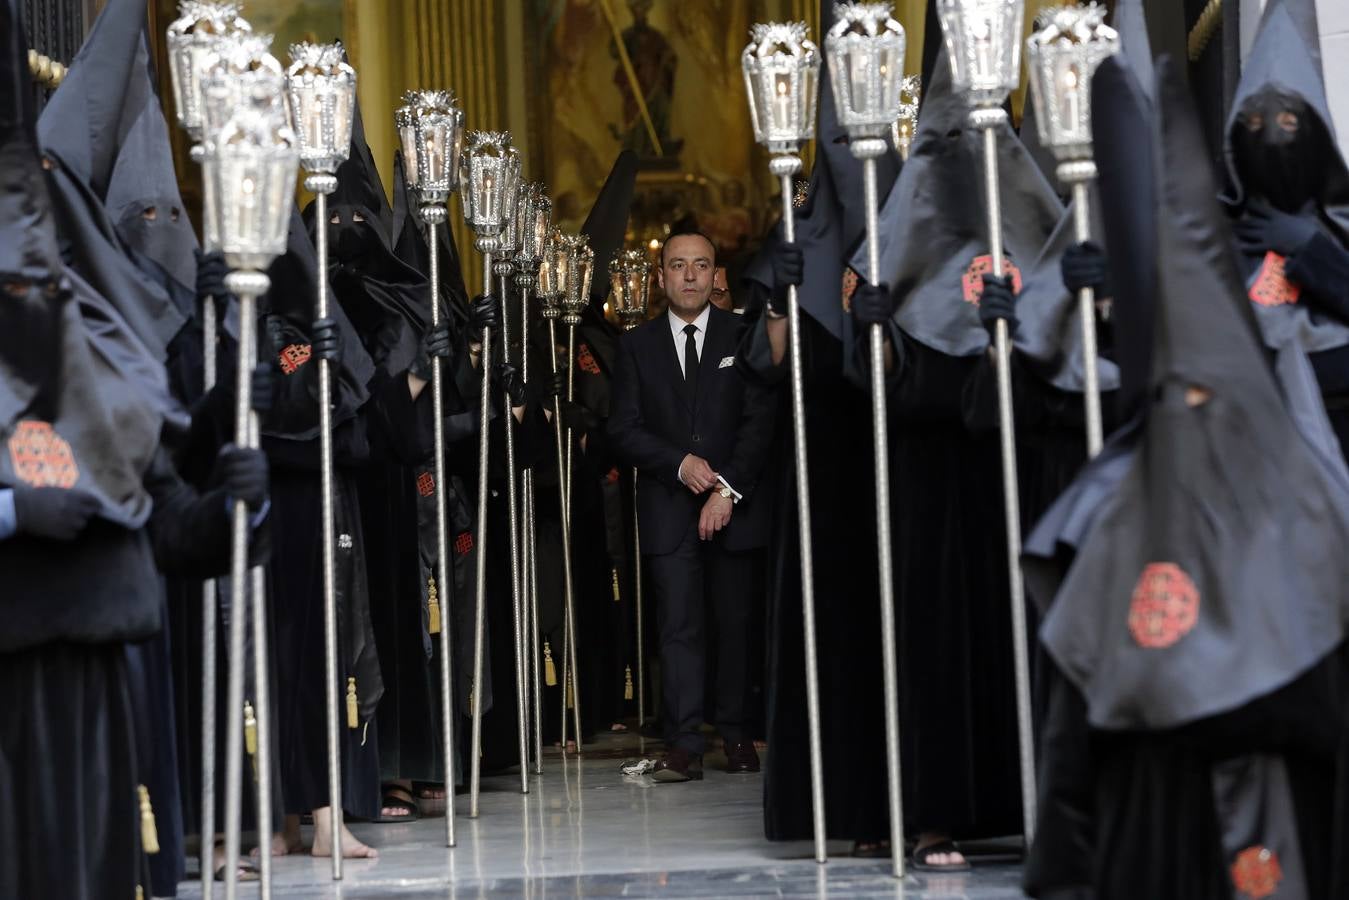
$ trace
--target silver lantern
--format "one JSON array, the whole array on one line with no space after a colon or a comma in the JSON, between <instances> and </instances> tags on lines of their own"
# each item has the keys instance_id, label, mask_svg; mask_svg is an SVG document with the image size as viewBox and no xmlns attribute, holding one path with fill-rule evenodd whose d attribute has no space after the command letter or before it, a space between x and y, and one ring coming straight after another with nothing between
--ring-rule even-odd
<instances>
[{"instance_id":1,"label":"silver lantern","mask_svg":"<svg viewBox=\"0 0 1349 900\"><path fill-rule=\"evenodd\" d=\"M911 75L904 78L901 90L901 100L898 115L891 128L891 137L893 145L903 160L907 160L909 155L916 129L918 113L921 105L922 88L921 75Z\"/></svg>"},{"instance_id":2,"label":"silver lantern","mask_svg":"<svg viewBox=\"0 0 1349 900\"><path fill-rule=\"evenodd\" d=\"M1060 162L1090 159L1092 155L1091 104L1091 80L1095 70L1102 61L1118 52L1120 45L1118 33L1105 24L1106 9L1094 2L1085 5L1046 9L1041 15L1038 29L1026 42L1030 86L1037 113L1036 120L1041 142L1051 149Z\"/></svg>"},{"instance_id":3,"label":"silver lantern","mask_svg":"<svg viewBox=\"0 0 1349 900\"><path fill-rule=\"evenodd\" d=\"M981 133L986 225L993 275L1003 275L1004 259L997 141L1000 132L1005 131L1007 116L1002 104L1019 82L1019 52L1023 13L1023 0L936 0L956 90L965 95L970 108L969 122ZM993 332L1000 433L1000 456L1009 580L1020 776L1024 833L1028 842L1034 836L1037 802L1024 583L1021 568L1021 516L1010 358L1011 336L1006 319L998 319Z\"/></svg>"},{"instance_id":4,"label":"silver lantern","mask_svg":"<svg viewBox=\"0 0 1349 900\"><path fill-rule=\"evenodd\" d=\"M953 86L956 92L969 96L971 106L999 107L1020 82L1020 39L1024 10L1024 0L937 0L937 8L950 61Z\"/></svg>"},{"instance_id":5,"label":"silver lantern","mask_svg":"<svg viewBox=\"0 0 1349 900\"><path fill-rule=\"evenodd\" d=\"M561 304L568 276L569 255L562 232L554 227L550 233L542 255L538 279L538 290L542 314L545 319L558 319L561 314Z\"/></svg>"},{"instance_id":6,"label":"silver lantern","mask_svg":"<svg viewBox=\"0 0 1349 900\"><path fill-rule=\"evenodd\" d=\"M826 37L825 43L838 121L848 132L853 141L882 136L899 115L902 99L906 38L902 25L891 16L889 3L842 3L835 7L836 21Z\"/></svg>"},{"instance_id":7,"label":"silver lantern","mask_svg":"<svg viewBox=\"0 0 1349 900\"><path fill-rule=\"evenodd\" d=\"M848 3L835 6L836 20L825 40L837 117L849 134L851 154L862 160L868 267L866 275L872 284L880 284L877 167L877 159L888 151L884 136L901 112L905 35L902 26L891 17L889 3ZM875 323L868 328L878 558L888 802L892 843L892 869L897 878L904 875L902 792L897 654L895 634L894 580L891 531L887 401L884 365L885 327Z\"/></svg>"},{"instance_id":8,"label":"silver lantern","mask_svg":"<svg viewBox=\"0 0 1349 900\"><path fill-rule=\"evenodd\" d=\"M742 54L742 66L755 138L773 154L796 154L801 143L814 138L820 61L817 46L807 38L807 26L803 23L757 23L751 30L751 41Z\"/></svg>"},{"instance_id":9,"label":"silver lantern","mask_svg":"<svg viewBox=\"0 0 1349 900\"><path fill-rule=\"evenodd\" d=\"M646 320L649 301L651 264L643 250L626 250L616 255L609 265L612 297L616 314L626 331L631 330Z\"/></svg>"},{"instance_id":10,"label":"silver lantern","mask_svg":"<svg viewBox=\"0 0 1349 900\"><path fill-rule=\"evenodd\" d=\"M217 57L206 76L205 134L208 140L222 129L238 107L247 105L266 110L283 119L287 118L285 99L286 72L270 51L273 39L269 33L236 33L222 38L216 45Z\"/></svg>"},{"instance_id":11,"label":"silver lantern","mask_svg":"<svg viewBox=\"0 0 1349 900\"><path fill-rule=\"evenodd\" d=\"M406 91L403 106L396 111L395 118L408 185L417 196L422 206L443 205L458 186L464 115L453 94L448 91Z\"/></svg>"},{"instance_id":12,"label":"silver lantern","mask_svg":"<svg viewBox=\"0 0 1349 900\"><path fill-rule=\"evenodd\" d=\"M208 148L208 176L214 182L217 201L217 229L221 248L232 269L262 270L286 250L288 227L299 160L295 137L288 124L268 111L244 107L238 109Z\"/></svg>"},{"instance_id":13,"label":"silver lantern","mask_svg":"<svg viewBox=\"0 0 1349 900\"><path fill-rule=\"evenodd\" d=\"M499 238L509 215L513 212L513 199L516 195L520 169L518 155L511 143L510 133L475 131L467 135L461 170L465 220L479 237ZM499 242L492 245L493 252L499 247Z\"/></svg>"},{"instance_id":14,"label":"silver lantern","mask_svg":"<svg viewBox=\"0 0 1349 900\"><path fill-rule=\"evenodd\" d=\"M517 286L532 288L545 251L551 227L552 204L543 185L535 182L522 184L516 208L515 227L517 238L515 257L519 273L529 278L529 285L524 284L517 275Z\"/></svg>"},{"instance_id":15,"label":"silver lantern","mask_svg":"<svg viewBox=\"0 0 1349 900\"><path fill-rule=\"evenodd\" d=\"M317 44L302 42L290 46L291 64L286 72L286 93L292 117L292 126L299 144L301 164L307 172L332 175L349 156L355 103L356 71L346 62L341 44Z\"/></svg>"},{"instance_id":16,"label":"silver lantern","mask_svg":"<svg viewBox=\"0 0 1349 900\"><path fill-rule=\"evenodd\" d=\"M208 72L216 62L218 41L227 35L252 31L249 23L239 16L239 4L228 0L185 0L179 6L179 17L168 26L166 37L172 91L178 124L198 143L202 142L205 123L205 84Z\"/></svg>"},{"instance_id":17,"label":"silver lantern","mask_svg":"<svg viewBox=\"0 0 1349 900\"><path fill-rule=\"evenodd\" d=\"M742 53L742 66L755 139L770 152L769 171L779 179L783 235L786 242L795 242L792 177L801 170L800 144L814 137L820 60L818 50L809 39L805 23L760 23L751 28L751 42ZM815 857L819 864L827 860L814 605L813 545L805 420L805 405L798 294L796 286L787 287L788 356L790 376L800 555L808 734Z\"/></svg>"}]
</instances>

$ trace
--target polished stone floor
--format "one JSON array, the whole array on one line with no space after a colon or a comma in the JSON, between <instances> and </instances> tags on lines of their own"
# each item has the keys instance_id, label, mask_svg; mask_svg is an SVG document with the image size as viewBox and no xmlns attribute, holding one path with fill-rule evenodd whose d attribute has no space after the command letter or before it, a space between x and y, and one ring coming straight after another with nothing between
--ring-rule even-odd
<instances>
[{"instance_id":1,"label":"polished stone floor","mask_svg":"<svg viewBox=\"0 0 1349 900\"><path fill-rule=\"evenodd\" d=\"M717 757L709 756L705 781L678 785L656 785L644 776L624 776L619 770L623 748L608 746L582 757L546 756L543 775L531 779L531 794L518 794L519 775L484 778L480 818L467 819L468 797L458 797L457 848L446 849L444 818L428 818L409 824L353 824L357 837L379 848L379 860L347 861L341 885L330 882L330 863L303 855L278 859L274 869L274 896L358 900L369 898L719 897L903 897L909 900L1009 900L1020 897L1019 869L1013 858L988 847L970 873L938 875L912 873L901 883L889 875L889 862L834 856L826 867L814 864L810 843L774 844L761 837L761 776L731 776L716 770ZM180 897L200 897L198 884L183 883ZM256 885L241 885L240 897L257 896ZM830 844L830 854L847 853L848 844Z\"/></svg>"}]
</instances>

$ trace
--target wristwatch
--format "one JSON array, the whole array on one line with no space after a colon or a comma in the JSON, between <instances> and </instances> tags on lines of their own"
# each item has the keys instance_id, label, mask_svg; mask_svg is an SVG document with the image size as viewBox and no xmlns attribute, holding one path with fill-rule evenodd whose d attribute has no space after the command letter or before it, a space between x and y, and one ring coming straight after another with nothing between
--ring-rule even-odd
<instances>
[{"instance_id":1,"label":"wristwatch","mask_svg":"<svg viewBox=\"0 0 1349 900\"><path fill-rule=\"evenodd\" d=\"M733 499L734 493L730 487L723 485L718 492L723 499Z\"/></svg>"}]
</instances>

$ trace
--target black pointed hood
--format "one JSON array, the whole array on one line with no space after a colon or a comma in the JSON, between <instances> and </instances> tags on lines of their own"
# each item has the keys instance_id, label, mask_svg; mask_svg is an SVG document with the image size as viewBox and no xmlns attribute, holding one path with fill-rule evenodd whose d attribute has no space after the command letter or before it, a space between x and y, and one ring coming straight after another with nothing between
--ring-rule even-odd
<instances>
[{"instance_id":1,"label":"black pointed hood","mask_svg":"<svg viewBox=\"0 0 1349 900\"><path fill-rule=\"evenodd\" d=\"M6 284L0 307L0 487L30 486L76 488L94 495L100 501L100 517L129 528L140 527L148 517L151 502L140 478L159 443L165 376L106 303L62 265L50 203L38 156L26 38L16 0L0 0L0 205L0 280ZM148 396L157 385L160 396Z\"/></svg>"},{"instance_id":2,"label":"black pointed hood","mask_svg":"<svg viewBox=\"0 0 1349 900\"><path fill-rule=\"evenodd\" d=\"M166 119L155 85L154 73L144 34L136 48L136 74L122 102L131 125L119 144L104 203L117 234L138 265L150 274L167 280L178 309L188 317L195 315L198 241L180 194Z\"/></svg>"},{"instance_id":3,"label":"black pointed hood","mask_svg":"<svg viewBox=\"0 0 1349 900\"><path fill-rule=\"evenodd\" d=\"M413 269L429 281L429 252L424 229L416 205L416 198L407 187L401 151L395 151L393 166L392 232L394 251L399 260ZM439 249L438 262L442 308L448 310L451 326L457 328L467 319L470 300L463 276L461 259L451 226L447 224L437 229Z\"/></svg>"},{"instance_id":4,"label":"black pointed hood","mask_svg":"<svg viewBox=\"0 0 1349 900\"><path fill-rule=\"evenodd\" d=\"M983 352L989 342L974 303L982 286L981 274L990 267L982 173L982 135L968 125L967 101L953 91L949 61L943 48L925 93L911 153L880 213L881 233L887 237L880 254L880 282L887 284L901 301L894 318L900 330L933 349L954 356L970 356ZM998 127L998 151L1004 248L1018 287L1026 270L1036 260L1063 213L1062 203L1006 121ZM868 271L864 246L852 255L851 267L862 276Z\"/></svg>"},{"instance_id":5,"label":"black pointed hood","mask_svg":"<svg viewBox=\"0 0 1349 900\"><path fill-rule=\"evenodd\" d=\"M1289 213L1314 216L1323 232L1342 246L1349 245L1349 169L1336 141L1321 67L1320 44L1314 0L1269 0L1233 100L1225 137L1228 184L1223 199L1235 215L1254 194ZM1309 304L1296 302L1279 305L1258 304L1256 310L1267 345L1276 348L1289 341L1297 341L1308 353L1349 346L1349 325ZM1275 110L1292 107L1298 111L1297 133L1291 136L1278 132ZM1253 284L1265 256L1247 258L1248 280ZM1265 126L1253 132L1246 126L1259 114Z\"/></svg>"},{"instance_id":6,"label":"black pointed hood","mask_svg":"<svg viewBox=\"0 0 1349 900\"><path fill-rule=\"evenodd\" d=\"M43 148L57 153L73 174L88 185L99 199L105 201L119 150L139 111L124 102L136 94L145 68L137 53L146 24L146 4L140 0L108 0L74 59L64 80L48 101L37 127Z\"/></svg>"},{"instance_id":7,"label":"black pointed hood","mask_svg":"<svg viewBox=\"0 0 1349 900\"><path fill-rule=\"evenodd\" d=\"M1154 64L1147 22L1143 7L1143 0L1115 0L1112 24L1120 39L1122 56L1136 80L1140 92L1151 103L1155 90Z\"/></svg>"},{"instance_id":8,"label":"black pointed hood","mask_svg":"<svg viewBox=\"0 0 1349 900\"><path fill-rule=\"evenodd\" d=\"M632 150L624 150L618 155L581 228L581 233L589 236L589 245L594 253L594 275L592 279L590 304L602 312L604 301L609 292L608 267L610 262L623 248L635 187L638 164L637 155Z\"/></svg>"},{"instance_id":9,"label":"black pointed hood","mask_svg":"<svg viewBox=\"0 0 1349 900\"><path fill-rule=\"evenodd\" d=\"M1072 567L1041 632L1046 647L1086 700L1088 722L1099 729L1167 729L1232 710L1286 685L1340 646L1349 609L1349 562L1339 550L1349 542L1349 477L1342 460L1305 435L1288 399L1262 346L1237 270L1226 220L1217 204L1203 138L1180 67L1164 59L1157 75L1157 115L1150 131L1157 147L1159 260L1151 392L1137 452Z\"/></svg>"}]
</instances>

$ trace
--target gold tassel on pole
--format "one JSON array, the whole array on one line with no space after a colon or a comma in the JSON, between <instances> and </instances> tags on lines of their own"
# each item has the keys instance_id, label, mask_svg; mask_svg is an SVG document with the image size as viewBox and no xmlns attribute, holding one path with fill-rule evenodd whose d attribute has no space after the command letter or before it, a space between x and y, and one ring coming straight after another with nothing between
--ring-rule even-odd
<instances>
[{"instance_id":1,"label":"gold tassel on pole","mask_svg":"<svg viewBox=\"0 0 1349 900\"><path fill-rule=\"evenodd\" d=\"M631 666L625 666L624 700L629 701L633 700L634 696L634 686Z\"/></svg>"},{"instance_id":2,"label":"gold tassel on pole","mask_svg":"<svg viewBox=\"0 0 1349 900\"><path fill-rule=\"evenodd\" d=\"M353 730L359 727L359 719L357 689L355 677L349 677L347 683L346 703L347 721L348 728Z\"/></svg>"},{"instance_id":3,"label":"gold tassel on pole","mask_svg":"<svg viewBox=\"0 0 1349 900\"><path fill-rule=\"evenodd\" d=\"M617 568L612 569L612 581L613 601L616 603L621 602L621 597L619 575Z\"/></svg>"},{"instance_id":4,"label":"gold tassel on pole","mask_svg":"<svg viewBox=\"0 0 1349 900\"><path fill-rule=\"evenodd\" d=\"M148 789L143 785L138 785L142 845L144 852L148 855L157 855L160 851L156 822L152 807Z\"/></svg>"},{"instance_id":5,"label":"gold tassel on pole","mask_svg":"<svg viewBox=\"0 0 1349 900\"><path fill-rule=\"evenodd\" d=\"M575 705L575 701L572 674L569 670L566 677L567 681L566 686L566 709L573 709Z\"/></svg>"},{"instance_id":6,"label":"gold tassel on pole","mask_svg":"<svg viewBox=\"0 0 1349 900\"><path fill-rule=\"evenodd\" d=\"M556 686L557 682L557 675L549 641L545 639L544 646L545 668L545 682L547 686Z\"/></svg>"},{"instance_id":7,"label":"gold tassel on pole","mask_svg":"<svg viewBox=\"0 0 1349 900\"><path fill-rule=\"evenodd\" d=\"M441 630L441 618L438 600L438 593L434 576L428 578L428 632L432 635L438 634Z\"/></svg>"}]
</instances>

